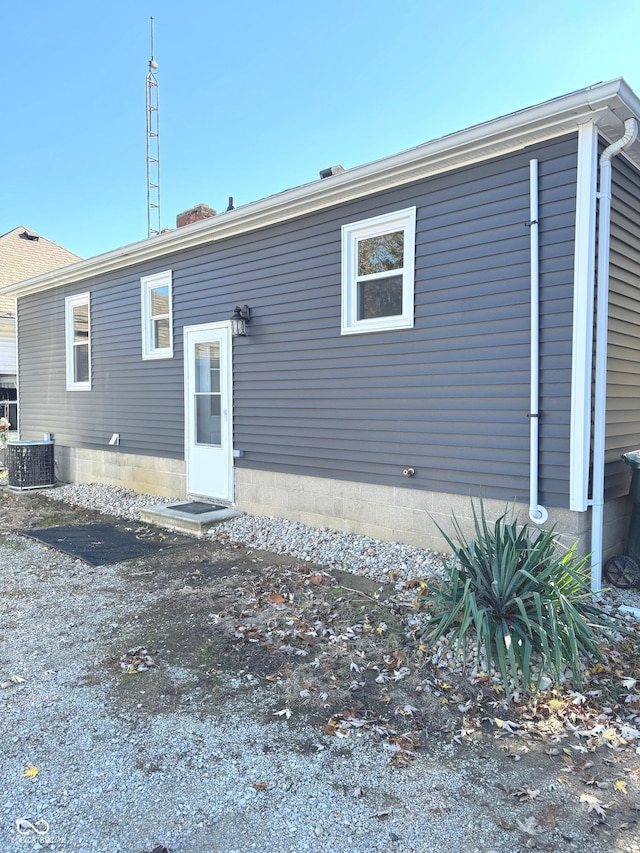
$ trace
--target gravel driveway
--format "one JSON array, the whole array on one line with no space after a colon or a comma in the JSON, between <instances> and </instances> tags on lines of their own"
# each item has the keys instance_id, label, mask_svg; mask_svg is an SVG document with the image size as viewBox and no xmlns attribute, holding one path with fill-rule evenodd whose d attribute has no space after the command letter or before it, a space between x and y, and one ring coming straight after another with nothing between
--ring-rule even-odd
<instances>
[{"instance_id":1,"label":"gravel driveway","mask_svg":"<svg viewBox=\"0 0 640 853\"><path fill-rule=\"evenodd\" d=\"M517 851L524 846L547 850L639 851L637 830L617 823L615 832L593 827L597 821L577 799L582 783L528 743L495 741L492 731L462 744L425 730L412 760L399 767L390 763L389 738L376 737L375 726L352 726L346 737L327 734L315 709L294 706L259 664L260 646L244 636L241 656L215 645L217 615L206 614L202 604L228 595L258 574L295 572L294 559L207 541L149 558L95 568L11 532L19 527L105 520L87 510L73 509L34 494L10 496L0 489L0 691L2 762L0 769L0 850L4 853L35 849L83 853L141 853L164 847L171 853L218 851L314 851L364 853L371 851Z\"/></svg>"}]
</instances>

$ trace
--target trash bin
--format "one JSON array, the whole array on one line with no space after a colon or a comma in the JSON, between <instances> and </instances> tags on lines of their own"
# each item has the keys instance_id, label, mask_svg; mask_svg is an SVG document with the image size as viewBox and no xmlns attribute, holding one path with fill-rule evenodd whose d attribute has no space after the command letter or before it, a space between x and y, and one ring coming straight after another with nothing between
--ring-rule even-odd
<instances>
[{"instance_id":1,"label":"trash bin","mask_svg":"<svg viewBox=\"0 0 640 853\"><path fill-rule=\"evenodd\" d=\"M622 459L633 470L629 495L634 499L627 540L627 553L623 555L617 555L609 559L605 565L603 574L606 580L618 588L627 589L640 585L640 449L623 454Z\"/></svg>"},{"instance_id":2,"label":"trash bin","mask_svg":"<svg viewBox=\"0 0 640 853\"><path fill-rule=\"evenodd\" d=\"M8 487L19 490L49 487L55 485L54 460L54 441L10 441L7 445L7 455Z\"/></svg>"}]
</instances>

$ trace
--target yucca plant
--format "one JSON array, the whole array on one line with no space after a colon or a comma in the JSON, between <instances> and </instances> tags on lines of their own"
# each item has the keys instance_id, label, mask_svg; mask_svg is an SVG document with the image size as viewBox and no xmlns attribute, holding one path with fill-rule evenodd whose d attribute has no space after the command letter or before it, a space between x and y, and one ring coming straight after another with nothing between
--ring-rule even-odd
<instances>
[{"instance_id":1,"label":"yucca plant","mask_svg":"<svg viewBox=\"0 0 640 853\"><path fill-rule=\"evenodd\" d=\"M431 591L429 621L420 634L432 642L447 634L455 649L464 653L467 643L475 639L479 659L483 650L489 668L495 667L500 673L507 696L511 696L511 684L526 691L545 674L558 684L564 666L570 668L575 686L581 687L581 656L597 661L603 660L598 644L602 632L608 633L620 628L615 619L604 614L594 600L589 584L588 558L576 558L575 547L563 553L552 530L538 532L532 537L527 526L508 522L505 513L493 524L488 523L482 501L478 512L472 503L475 538L467 542L457 518L453 516L454 540L441 530L455 557L447 563L444 580Z\"/></svg>"}]
</instances>

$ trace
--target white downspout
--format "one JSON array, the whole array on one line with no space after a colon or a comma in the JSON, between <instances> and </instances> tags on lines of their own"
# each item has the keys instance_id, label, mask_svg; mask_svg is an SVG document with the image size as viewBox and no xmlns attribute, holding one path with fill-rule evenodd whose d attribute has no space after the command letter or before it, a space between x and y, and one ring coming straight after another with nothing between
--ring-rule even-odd
<instances>
[{"instance_id":1,"label":"white downspout","mask_svg":"<svg viewBox=\"0 0 640 853\"><path fill-rule=\"evenodd\" d=\"M596 340L594 380L594 417L591 540L591 586L593 591L601 589L602 569L604 513L604 487L607 372L609 281L611 202L612 169L611 162L614 157L635 140L638 134L638 126L635 118L629 118L625 123L623 136L604 150L600 158L597 273L597 295Z\"/></svg>"},{"instance_id":2,"label":"white downspout","mask_svg":"<svg viewBox=\"0 0 640 853\"><path fill-rule=\"evenodd\" d=\"M539 473L539 305L539 240L538 203L538 160L534 159L530 161L530 223L531 287L531 324L530 367L530 484L529 518L537 524L543 524L548 518L548 511L538 503Z\"/></svg>"}]
</instances>

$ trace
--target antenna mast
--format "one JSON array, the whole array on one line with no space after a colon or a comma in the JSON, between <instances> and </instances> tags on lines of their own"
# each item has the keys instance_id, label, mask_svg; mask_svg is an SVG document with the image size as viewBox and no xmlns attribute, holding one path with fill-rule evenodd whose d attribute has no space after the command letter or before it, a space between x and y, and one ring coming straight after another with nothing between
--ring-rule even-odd
<instances>
[{"instance_id":1,"label":"antenna mast","mask_svg":"<svg viewBox=\"0 0 640 853\"><path fill-rule=\"evenodd\" d=\"M160 217L160 166L159 135L159 108L158 83L154 72L158 67L154 57L154 19L151 15L150 22L151 46L151 57L149 61L149 68L146 80L146 128L147 132L146 155L147 185L147 205L148 237L157 235L161 232Z\"/></svg>"}]
</instances>

